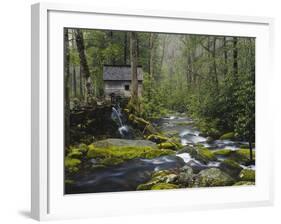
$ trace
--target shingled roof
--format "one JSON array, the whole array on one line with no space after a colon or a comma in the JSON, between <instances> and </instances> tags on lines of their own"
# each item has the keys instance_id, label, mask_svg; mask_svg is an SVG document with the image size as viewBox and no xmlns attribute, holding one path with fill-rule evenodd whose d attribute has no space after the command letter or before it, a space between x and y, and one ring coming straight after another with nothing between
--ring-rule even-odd
<instances>
[{"instance_id":1,"label":"shingled roof","mask_svg":"<svg viewBox=\"0 0 281 224\"><path fill-rule=\"evenodd\" d=\"M127 65L122 65L118 66L114 65L104 65L103 70L103 80L106 81L131 81L131 66ZM138 77L138 81L142 81L143 79L143 71L141 67L138 67L137 69Z\"/></svg>"}]
</instances>

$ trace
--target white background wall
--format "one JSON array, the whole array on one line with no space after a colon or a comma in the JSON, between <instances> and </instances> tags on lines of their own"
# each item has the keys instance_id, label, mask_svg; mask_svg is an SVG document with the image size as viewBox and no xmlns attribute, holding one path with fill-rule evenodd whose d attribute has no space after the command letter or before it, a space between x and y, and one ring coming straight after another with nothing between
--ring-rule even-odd
<instances>
[{"instance_id":1,"label":"white background wall","mask_svg":"<svg viewBox=\"0 0 281 224\"><path fill-rule=\"evenodd\" d=\"M30 223L35 222L29 218L30 196L30 4L37 2L30 0L2 0L0 8L0 63L1 67L0 92L0 223L6 224L11 223ZM140 216L117 218L106 218L95 220L80 220L79 223L133 223L192 223L225 223L229 224L236 223L281 223L281 202L280 192L281 177L280 173L281 167L281 150L278 146L280 136L281 114L280 104L281 88L281 70L279 66L280 61L281 19L280 7L277 0L183 0L114 0L74 0L64 1L59 0L55 2L69 2L83 4L95 4L99 6L147 9L157 9L215 13L276 17L275 38L275 69L274 94L272 94L276 103L275 109L271 110L276 122L272 126L272 130L263 130L272 132L272 139L275 143L275 199L275 205L271 207L199 211L171 214L158 214L147 216ZM78 220L59 222L57 223L78 223Z\"/></svg>"}]
</instances>

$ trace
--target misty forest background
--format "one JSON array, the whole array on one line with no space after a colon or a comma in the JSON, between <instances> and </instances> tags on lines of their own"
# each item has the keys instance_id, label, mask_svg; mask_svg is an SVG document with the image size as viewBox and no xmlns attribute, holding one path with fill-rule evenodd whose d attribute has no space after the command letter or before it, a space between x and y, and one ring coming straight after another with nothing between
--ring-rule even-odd
<instances>
[{"instance_id":1,"label":"misty forest background","mask_svg":"<svg viewBox=\"0 0 281 224\"><path fill-rule=\"evenodd\" d=\"M208 136L218 137L225 133L231 132L238 139L248 142L251 150L255 135L255 39L246 37L233 37L198 35L189 35L137 32L111 31L76 29L64 29L65 55L65 129L69 131L69 115L71 110L75 105L90 106L104 101L103 69L104 64L117 65L131 65L132 73L132 82L131 97L128 106L132 113L149 121L164 116L172 111L186 113L195 121L201 132ZM143 91L142 96L137 95L136 67L141 65L144 72ZM66 132L66 146L70 143Z\"/></svg>"}]
</instances>

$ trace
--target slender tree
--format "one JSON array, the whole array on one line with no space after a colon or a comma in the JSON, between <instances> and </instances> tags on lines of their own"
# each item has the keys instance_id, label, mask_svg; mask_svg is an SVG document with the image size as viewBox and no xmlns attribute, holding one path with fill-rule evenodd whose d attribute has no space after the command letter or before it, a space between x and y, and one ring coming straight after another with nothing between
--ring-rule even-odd
<instances>
[{"instance_id":1,"label":"slender tree","mask_svg":"<svg viewBox=\"0 0 281 224\"><path fill-rule=\"evenodd\" d=\"M64 106L65 114L64 118L65 118L64 124L65 132L65 145L66 147L69 146L70 140L70 99L69 94L70 90L69 85L70 71L69 66L70 68L70 60L69 45L69 41L68 30L66 27L64 30L64 50L65 54L64 61L64 82L65 86L64 91Z\"/></svg>"},{"instance_id":2,"label":"slender tree","mask_svg":"<svg viewBox=\"0 0 281 224\"><path fill-rule=\"evenodd\" d=\"M140 108L138 96L138 83L137 64L138 59L137 48L137 33L135 32L130 32L130 51L131 69L131 78L132 76L131 85L131 95L130 104L134 109L136 113L140 112Z\"/></svg>"},{"instance_id":3,"label":"slender tree","mask_svg":"<svg viewBox=\"0 0 281 224\"><path fill-rule=\"evenodd\" d=\"M92 97L93 93L93 83L91 77L89 68L87 60L85 53L85 47L84 42L83 33L80 29L76 29L76 42L77 48L79 55L80 60L80 64L82 72L85 77L85 99L86 103L89 103L89 99Z\"/></svg>"},{"instance_id":4,"label":"slender tree","mask_svg":"<svg viewBox=\"0 0 281 224\"><path fill-rule=\"evenodd\" d=\"M127 32L124 32L124 65L128 64L127 63Z\"/></svg>"},{"instance_id":5,"label":"slender tree","mask_svg":"<svg viewBox=\"0 0 281 224\"><path fill-rule=\"evenodd\" d=\"M233 73L236 78L238 74L238 50L237 45L238 41L237 37L233 37Z\"/></svg>"}]
</instances>

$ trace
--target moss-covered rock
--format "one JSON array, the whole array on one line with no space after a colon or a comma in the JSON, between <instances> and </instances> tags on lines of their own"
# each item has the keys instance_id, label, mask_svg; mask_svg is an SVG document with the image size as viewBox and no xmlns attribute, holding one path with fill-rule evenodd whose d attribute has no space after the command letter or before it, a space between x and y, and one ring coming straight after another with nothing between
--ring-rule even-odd
<instances>
[{"instance_id":1,"label":"moss-covered rock","mask_svg":"<svg viewBox=\"0 0 281 224\"><path fill-rule=\"evenodd\" d=\"M75 158L67 157L69 156L65 157L65 164L64 162L66 170L66 171L70 173L75 173L79 171L79 165L81 164L81 160Z\"/></svg>"},{"instance_id":2,"label":"moss-covered rock","mask_svg":"<svg viewBox=\"0 0 281 224\"><path fill-rule=\"evenodd\" d=\"M186 187L191 187L193 184L193 169L189 166L186 165L180 169L180 174L179 172L178 178L177 180L180 185Z\"/></svg>"},{"instance_id":3,"label":"moss-covered rock","mask_svg":"<svg viewBox=\"0 0 281 224\"><path fill-rule=\"evenodd\" d=\"M126 139L112 138L108 138L108 139L97 141L92 144L88 146L90 150L90 147L98 147L103 148L115 146L122 146L120 147L127 146L147 146L155 148L157 148L157 145L153 142L146 140L132 140Z\"/></svg>"},{"instance_id":4,"label":"moss-covered rock","mask_svg":"<svg viewBox=\"0 0 281 224\"><path fill-rule=\"evenodd\" d=\"M239 177L241 181L246 181L255 182L255 171L250 169L244 169L240 172Z\"/></svg>"},{"instance_id":5,"label":"moss-covered rock","mask_svg":"<svg viewBox=\"0 0 281 224\"><path fill-rule=\"evenodd\" d=\"M151 174L151 179L149 182L142 184L140 184L137 188L137 190L150 190L155 186L159 185L160 184L171 184L175 185L176 184L178 179L178 175L176 175L173 171L169 170L159 170L161 171L156 171Z\"/></svg>"},{"instance_id":6,"label":"moss-covered rock","mask_svg":"<svg viewBox=\"0 0 281 224\"><path fill-rule=\"evenodd\" d=\"M227 159L221 162L220 167L223 171L227 173L231 176L235 178L236 178L242 169L240 165L236 162L235 161L230 159Z\"/></svg>"},{"instance_id":7,"label":"moss-covered rock","mask_svg":"<svg viewBox=\"0 0 281 224\"><path fill-rule=\"evenodd\" d=\"M192 157L201 162L205 164L209 163L211 161L216 161L217 159L215 155L209 150L206 148L202 147L198 145L197 146L193 148L189 148L189 152Z\"/></svg>"},{"instance_id":8,"label":"moss-covered rock","mask_svg":"<svg viewBox=\"0 0 281 224\"><path fill-rule=\"evenodd\" d=\"M233 185L235 181L226 173L217 168L211 168L207 169L200 171L198 175L196 176L194 184L195 187L207 187L224 186L228 186Z\"/></svg>"},{"instance_id":9,"label":"moss-covered rock","mask_svg":"<svg viewBox=\"0 0 281 224\"><path fill-rule=\"evenodd\" d=\"M150 159L161 156L174 154L175 153L171 150L165 149L156 149L152 147L148 146L119 146L99 147L95 147L94 145L90 145L87 154L87 158L90 159L95 158L98 162L98 164L107 165L105 166L112 165L116 165L124 162L124 161L136 158L143 158Z\"/></svg>"},{"instance_id":10,"label":"moss-covered rock","mask_svg":"<svg viewBox=\"0 0 281 224\"><path fill-rule=\"evenodd\" d=\"M241 149L233 151L232 151L230 155L230 158L234 160L240 164L245 165L247 165L251 163L250 156L250 150L248 149ZM253 160L255 160L255 150L253 150Z\"/></svg>"},{"instance_id":11,"label":"moss-covered rock","mask_svg":"<svg viewBox=\"0 0 281 224\"><path fill-rule=\"evenodd\" d=\"M235 133L233 132L229 132L224 134L220 137L220 140L233 140L235 137Z\"/></svg>"},{"instance_id":12,"label":"moss-covered rock","mask_svg":"<svg viewBox=\"0 0 281 224\"><path fill-rule=\"evenodd\" d=\"M79 151L83 153L88 151L88 145L87 145L83 143L82 142L79 146Z\"/></svg>"},{"instance_id":13,"label":"moss-covered rock","mask_svg":"<svg viewBox=\"0 0 281 224\"><path fill-rule=\"evenodd\" d=\"M169 140L169 138L161 135L159 134L152 134L148 136L147 139L148 140L152 141L159 144L160 143L161 143L165 142Z\"/></svg>"},{"instance_id":14,"label":"moss-covered rock","mask_svg":"<svg viewBox=\"0 0 281 224\"><path fill-rule=\"evenodd\" d=\"M74 158L81 159L83 155L82 151L81 153L80 150L77 148L72 148L71 150L67 155L67 157L72 158Z\"/></svg>"},{"instance_id":15,"label":"moss-covered rock","mask_svg":"<svg viewBox=\"0 0 281 224\"><path fill-rule=\"evenodd\" d=\"M245 181L238 181L240 182L236 182L233 186L237 186L246 185L255 185L255 182Z\"/></svg>"},{"instance_id":16,"label":"moss-covered rock","mask_svg":"<svg viewBox=\"0 0 281 224\"><path fill-rule=\"evenodd\" d=\"M223 156L224 157L229 156L232 151L233 150L227 149L218 149L220 150L215 150L211 152L216 156Z\"/></svg>"},{"instance_id":17,"label":"moss-covered rock","mask_svg":"<svg viewBox=\"0 0 281 224\"><path fill-rule=\"evenodd\" d=\"M174 184L164 183L159 183L154 185L153 185L151 189L152 190L162 190L171 189L175 189L179 188L178 186Z\"/></svg>"},{"instance_id":18,"label":"moss-covered rock","mask_svg":"<svg viewBox=\"0 0 281 224\"><path fill-rule=\"evenodd\" d=\"M178 148L178 147L175 143L171 142L164 142L156 145L159 147L157 148L162 149L168 149L177 150Z\"/></svg>"}]
</instances>

